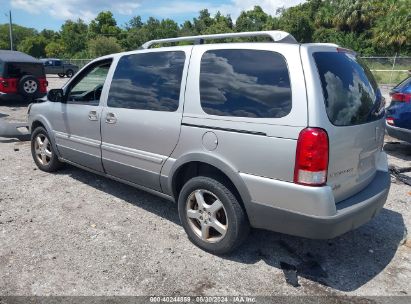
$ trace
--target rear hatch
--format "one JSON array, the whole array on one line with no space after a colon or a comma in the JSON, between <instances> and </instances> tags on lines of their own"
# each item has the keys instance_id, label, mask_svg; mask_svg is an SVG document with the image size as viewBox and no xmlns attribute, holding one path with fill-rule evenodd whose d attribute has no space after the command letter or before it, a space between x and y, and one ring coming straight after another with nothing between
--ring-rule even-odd
<instances>
[{"instance_id":1,"label":"rear hatch","mask_svg":"<svg viewBox=\"0 0 411 304\"><path fill-rule=\"evenodd\" d=\"M327 131L329 138L329 160L327 184L332 187L336 203L364 189L372 180L376 173L382 150L385 129L384 118L384 100L378 87L370 71L354 53L346 50L336 49L331 51L328 47L327 51L313 52L313 56L320 80L327 119L320 126Z\"/></svg>"}]
</instances>

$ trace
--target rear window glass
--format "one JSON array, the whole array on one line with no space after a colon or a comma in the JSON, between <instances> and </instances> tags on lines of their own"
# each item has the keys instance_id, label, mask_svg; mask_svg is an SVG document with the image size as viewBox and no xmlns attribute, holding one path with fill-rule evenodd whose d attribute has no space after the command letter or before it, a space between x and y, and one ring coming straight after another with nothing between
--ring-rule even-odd
<instances>
[{"instance_id":1,"label":"rear window glass","mask_svg":"<svg viewBox=\"0 0 411 304\"><path fill-rule=\"evenodd\" d=\"M31 75L35 77L43 77L45 76L44 72L44 68L43 64L39 63L40 64L34 63L8 63L7 66L7 77L14 78L20 78L27 75Z\"/></svg>"},{"instance_id":2,"label":"rear window glass","mask_svg":"<svg viewBox=\"0 0 411 304\"><path fill-rule=\"evenodd\" d=\"M280 118L290 113L292 107L290 82L287 65L282 55L271 51L229 49L231 50L215 50L204 53L201 61L200 84L200 90L201 106L206 113L213 115L260 118Z\"/></svg>"},{"instance_id":3,"label":"rear window glass","mask_svg":"<svg viewBox=\"0 0 411 304\"><path fill-rule=\"evenodd\" d=\"M360 124L372 121L381 118L381 113L380 109L382 97L378 86L369 70L361 60L351 53L341 52L318 52L313 54L320 76L327 114L332 124L339 126L344 126Z\"/></svg>"}]
</instances>

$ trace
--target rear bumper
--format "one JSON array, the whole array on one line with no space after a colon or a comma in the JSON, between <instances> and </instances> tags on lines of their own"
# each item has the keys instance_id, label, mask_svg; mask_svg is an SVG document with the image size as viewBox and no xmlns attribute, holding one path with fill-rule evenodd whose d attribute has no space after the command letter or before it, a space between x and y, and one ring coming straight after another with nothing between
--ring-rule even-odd
<instances>
[{"instance_id":1,"label":"rear bumper","mask_svg":"<svg viewBox=\"0 0 411 304\"><path fill-rule=\"evenodd\" d=\"M299 236L316 239L330 239L357 228L375 217L382 208L387 198L390 187L390 176L388 172L382 171L378 171L370 184L364 189L355 195L335 205L335 210L332 215L313 215L293 210L278 208L266 203L252 202L247 208L250 222L253 227ZM303 207L306 201L302 200L297 203ZM296 203L290 200L290 203ZM333 199L330 203L334 203Z\"/></svg>"},{"instance_id":2,"label":"rear bumper","mask_svg":"<svg viewBox=\"0 0 411 304\"><path fill-rule=\"evenodd\" d=\"M393 126L386 124L386 128L387 132L390 136L398 139L404 141L411 143L411 130L406 129Z\"/></svg>"}]
</instances>

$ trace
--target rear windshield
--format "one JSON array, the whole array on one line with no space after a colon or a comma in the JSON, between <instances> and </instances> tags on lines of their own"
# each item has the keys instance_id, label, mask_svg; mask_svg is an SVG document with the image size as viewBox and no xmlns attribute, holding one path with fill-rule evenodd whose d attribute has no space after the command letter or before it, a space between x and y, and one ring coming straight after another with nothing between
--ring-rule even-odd
<instances>
[{"instance_id":1,"label":"rear windshield","mask_svg":"<svg viewBox=\"0 0 411 304\"><path fill-rule=\"evenodd\" d=\"M332 124L339 126L346 126L366 123L381 118L383 114L380 110L382 97L378 86L369 70L361 60L353 54L345 52L318 52L313 54L318 70L320 76L327 114Z\"/></svg>"},{"instance_id":2,"label":"rear windshield","mask_svg":"<svg viewBox=\"0 0 411 304\"><path fill-rule=\"evenodd\" d=\"M20 78L26 75L31 75L35 77L44 77L44 67L42 63L7 63L6 76L10 78Z\"/></svg>"}]
</instances>

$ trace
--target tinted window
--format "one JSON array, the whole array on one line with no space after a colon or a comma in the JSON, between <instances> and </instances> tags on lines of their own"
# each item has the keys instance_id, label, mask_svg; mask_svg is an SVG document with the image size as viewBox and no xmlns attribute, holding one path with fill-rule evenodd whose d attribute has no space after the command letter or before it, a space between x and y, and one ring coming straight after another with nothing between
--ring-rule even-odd
<instances>
[{"instance_id":1,"label":"tinted window","mask_svg":"<svg viewBox=\"0 0 411 304\"><path fill-rule=\"evenodd\" d=\"M360 124L375 120L381 117L381 113L380 109L382 97L377 85L371 73L364 63L352 54L343 52L318 52L313 54L320 76L327 114L330 120L334 125L341 126Z\"/></svg>"},{"instance_id":2,"label":"tinted window","mask_svg":"<svg viewBox=\"0 0 411 304\"><path fill-rule=\"evenodd\" d=\"M44 67L42 63L36 64L38 63L8 63L7 66L7 76L11 78L13 77L18 78L20 78L26 75L31 75L35 77L45 77L44 71Z\"/></svg>"},{"instance_id":3,"label":"tinted window","mask_svg":"<svg viewBox=\"0 0 411 304\"><path fill-rule=\"evenodd\" d=\"M182 75L185 59L185 53L181 51L175 52L158 52L128 55L122 57L119 61L113 77L108 99L108 106L121 108L138 109L158 111L176 111L179 105L179 99Z\"/></svg>"},{"instance_id":4,"label":"tinted window","mask_svg":"<svg viewBox=\"0 0 411 304\"><path fill-rule=\"evenodd\" d=\"M209 51L204 54L201 61L200 86L201 105L205 112L211 115L268 118L277 118L285 116L291 111L291 90L287 66L283 57L279 54L271 51L249 50L237 50L219 50Z\"/></svg>"},{"instance_id":5,"label":"tinted window","mask_svg":"<svg viewBox=\"0 0 411 304\"><path fill-rule=\"evenodd\" d=\"M62 62L60 61L55 61L54 64L55 62L55 66L61 66L62 64Z\"/></svg>"}]
</instances>

